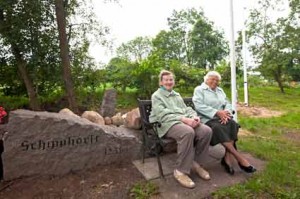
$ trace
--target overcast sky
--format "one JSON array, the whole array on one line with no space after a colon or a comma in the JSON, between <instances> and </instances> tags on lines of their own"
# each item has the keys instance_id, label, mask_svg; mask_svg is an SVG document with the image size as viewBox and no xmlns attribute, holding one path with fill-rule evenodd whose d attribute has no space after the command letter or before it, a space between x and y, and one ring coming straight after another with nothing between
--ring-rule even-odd
<instances>
[{"instance_id":1,"label":"overcast sky","mask_svg":"<svg viewBox=\"0 0 300 199\"><path fill-rule=\"evenodd\" d=\"M167 22L167 18L171 16L173 10L180 10L188 8L203 8L204 14L209 20L214 22L216 28L225 32L225 36L229 41L230 35L230 0L119 0L119 3L104 3L103 0L93 0L95 6L94 10L100 21L104 24L110 27L111 31L110 37L114 39L114 46L118 47L121 43L129 41L138 36L148 36L153 37L158 34L160 30L168 30ZM243 26L244 6L246 1L248 8L253 7L256 0L233 0L234 4L234 23L235 32L241 30ZM112 55L98 45L93 45L90 49L90 54L98 61L107 63L113 55Z\"/></svg>"}]
</instances>

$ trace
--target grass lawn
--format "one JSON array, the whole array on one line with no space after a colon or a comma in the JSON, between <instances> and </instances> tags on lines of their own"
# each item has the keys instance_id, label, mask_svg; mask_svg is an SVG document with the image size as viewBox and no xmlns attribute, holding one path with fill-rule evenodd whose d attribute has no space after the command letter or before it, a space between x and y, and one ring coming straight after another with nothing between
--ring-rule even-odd
<instances>
[{"instance_id":1,"label":"grass lawn","mask_svg":"<svg viewBox=\"0 0 300 199\"><path fill-rule=\"evenodd\" d=\"M239 148L267 161L267 165L265 170L259 173L254 174L252 178L245 183L222 189L213 194L214 198L284 198L293 199L300 198L300 110L300 88L287 89L285 94L280 93L278 88L274 87L265 87L261 88L250 88L249 93L249 99L250 105L261 106L274 110L283 111L286 113L280 117L272 118L248 118L242 115L238 115L240 123L243 129L249 130L254 134L253 136L243 137L239 141ZM243 96L242 90L239 96Z\"/></svg>"}]
</instances>

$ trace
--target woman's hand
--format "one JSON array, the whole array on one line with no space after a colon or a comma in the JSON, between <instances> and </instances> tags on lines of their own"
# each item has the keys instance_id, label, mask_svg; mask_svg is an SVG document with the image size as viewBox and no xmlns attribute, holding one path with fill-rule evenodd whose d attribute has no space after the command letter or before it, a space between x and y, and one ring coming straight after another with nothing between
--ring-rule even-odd
<instances>
[{"instance_id":1,"label":"woman's hand","mask_svg":"<svg viewBox=\"0 0 300 199\"><path fill-rule=\"evenodd\" d=\"M231 115L229 111L225 110L221 110L217 111L216 115L217 113L217 115L220 119L221 124L225 124L231 119Z\"/></svg>"},{"instance_id":2,"label":"woman's hand","mask_svg":"<svg viewBox=\"0 0 300 199\"><path fill-rule=\"evenodd\" d=\"M193 128L195 128L200 125L200 118L198 117L191 118L183 117L181 120L183 123L188 125L192 127Z\"/></svg>"},{"instance_id":3,"label":"woman's hand","mask_svg":"<svg viewBox=\"0 0 300 199\"><path fill-rule=\"evenodd\" d=\"M200 121L201 122L199 117L197 116L193 117L193 118L195 122L194 121L195 126L192 128L194 128L200 125Z\"/></svg>"}]
</instances>

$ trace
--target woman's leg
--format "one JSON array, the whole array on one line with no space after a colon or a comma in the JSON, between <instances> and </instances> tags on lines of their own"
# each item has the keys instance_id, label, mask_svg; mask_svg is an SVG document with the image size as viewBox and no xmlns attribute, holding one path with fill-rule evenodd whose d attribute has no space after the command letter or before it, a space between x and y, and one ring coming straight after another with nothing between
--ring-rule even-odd
<instances>
[{"instance_id":1,"label":"woman's leg","mask_svg":"<svg viewBox=\"0 0 300 199\"><path fill-rule=\"evenodd\" d=\"M227 153L230 153L241 165L246 167L250 166L250 164L247 159L246 159L235 149L234 145L234 141L228 141L230 142L225 142L221 144L225 147ZM230 155L227 154L227 158L230 158ZM227 160L225 156L226 161Z\"/></svg>"},{"instance_id":2,"label":"woman's leg","mask_svg":"<svg viewBox=\"0 0 300 199\"><path fill-rule=\"evenodd\" d=\"M224 159L226 163L230 166L232 166L233 163L235 159L235 158L225 147L225 152Z\"/></svg>"},{"instance_id":3,"label":"woman's leg","mask_svg":"<svg viewBox=\"0 0 300 199\"><path fill-rule=\"evenodd\" d=\"M178 155L176 163L176 168L174 171L174 176L177 181L183 186L189 188L193 188L195 187L195 183L193 181L187 174L190 174L190 171L193 163L194 155L194 138L195 134L193 128L187 125L183 124L176 124L170 128L165 136L171 138L175 139L177 142L177 153Z\"/></svg>"},{"instance_id":4,"label":"woman's leg","mask_svg":"<svg viewBox=\"0 0 300 199\"><path fill-rule=\"evenodd\" d=\"M193 163L195 150L194 149L194 141L195 133L193 128L187 125L183 124L176 124L170 128L165 136L168 138L176 139L177 143L177 153L178 155L176 163L176 169L183 173L188 174L189 174Z\"/></svg>"},{"instance_id":5,"label":"woman's leg","mask_svg":"<svg viewBox=\"0 0 300 199\"><path fill-rule=\"evenodd\" d=\"M203 159L207 157L208 156L209 148L210 143L212 135L212 131L210 127L204 124L201 124L199 127L195 128L195 142L194 140L195 146L195 161L198 163Z\"/></svg>"},{"instance_id":6,"label":"woman's leg","mask_svg":"<svg viewBox=\"0 0 300 199\"><path fill-rule=\"evenodd\" d=\"M195 156L192 169L203 179L208 180L210 179L210 176L208 172L199 165L199 163L200 161L208 156L210 142L212 134L212 132L211 128L204 124L201 124L199 127L195 128L195 138L194 142L195 148Z\"/></svg>"}]
</instances>

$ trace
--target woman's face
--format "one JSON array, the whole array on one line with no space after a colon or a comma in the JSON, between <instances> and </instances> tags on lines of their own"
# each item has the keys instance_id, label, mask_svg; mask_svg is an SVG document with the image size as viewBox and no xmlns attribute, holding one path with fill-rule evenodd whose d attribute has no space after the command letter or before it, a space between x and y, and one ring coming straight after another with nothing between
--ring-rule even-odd
<instances>
[{"instance_id":1,"label":"woman's face","mask_svg":"<svg viewBox=\"0 0 300 199\"><path fill-rule=\"evenodd\" d=\"M175 84L175 82L173 76L174 75L164 75L161 80L160 83L161 87L162 85L166 90L171 91L173 88Z\"/></svg>"},{"instance_id":2,"label":"woman's face","mask_svg":"<svg viewBox=\"0 0 300 199\"><path fill-rule=\"evenodd\" d=\"M206 82L206 83L212 90L216 89L216 88L219 84L219 80L218 76L209 76L209 77Z\"/></svg>"}]
</instances>

